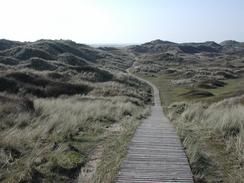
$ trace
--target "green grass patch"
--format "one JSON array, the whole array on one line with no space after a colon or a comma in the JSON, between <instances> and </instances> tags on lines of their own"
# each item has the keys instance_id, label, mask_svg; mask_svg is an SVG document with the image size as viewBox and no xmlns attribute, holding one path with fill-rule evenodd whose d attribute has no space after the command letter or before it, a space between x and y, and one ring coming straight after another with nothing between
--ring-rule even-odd
<instances>
[{"instance_id":1,"label":"green grass patch","mask_svg":"<svg viewBox=\"0 0 244 183\"><path fill-rule=\"evenodd\" d=\"M170 80L174 80L177 78L172 75L160 74L136 74L139 76L153 83L159 90L162 104L166 113L175 126L184 146L195 178L195 182L199 183L216 182L242 182L244 177L243 170L244 170L243 161L244 156L243 149L243 111L243 102L243 97L236 97L242 94L244 81L244 77L242 75L240 78L224 80L227 84L223 87L212 89L205 89L195 88L201 90L210 92L215 95L211 97L196 98L194 97L186 97L180 95L187 92L194 88L185 88L184 86L172 86Z\"/></svg>"},{"instance_id":2,"label":"green grass patch","mask_svg":"<svg viewBox=\"0 0 244 183\"><path fill-rule=\"evenodd\" d=\"M233 93L239 91L243 89L244 83L244 76L242 76L239 78L226 80L223 82L225 82L228 84L223 87L221 87L214 89L209 89L209 91L210 91L215 95L221 97L221 96L225 96L227 94Z\"/></svg>"},{"instance_id":3,"label":"green grass patch","mask_svg":"<svg viewBox=\"0 0 244 183\"><path fill-rule=\"evenodd\" d=\"M69 169L74 168L78 166L80 166L85 163L85 158L81 153L73 151L67 151L69 152L64 152L55 157L56 160L58 165L62 167L63 168Z\"/></svg>"},{"instance_id":4,"label":"green grass patch","mask_svg":"<svg viewBox=\"0 0 244 183\"><path fill-rule=\"evenodd\" d=\"M189 91L189 89L184 87L179 86L175 86L177 87L171 85L170 82L171 79L174 79L174 77L169 75L163 74L150 74L144 75L146 74L137 73L136 75L151 82L159 89L161 101L163 106L167 106L174 102L178 102L184 100L188 100L186 97L182 96L180 96L181 94Z\"/></svg>"},{"instance_id":5,"label":"green grass patch","mask_svg":"<svg viewBox=\"0 0 244 183\"><path fill-rule=\"evenodd\" d=\"M243 90L244 82L244 77L242 74L239 78L233 79L229 79L223 81L227 83L224 87L219 87L214 89L210 89L194 88L195 89L211 92L211 93L215 95L211 97L204 97L200 98L194 97L186 97L181 95L188 92L193 88L191 88L183 86L176 86L171 84L171 80L173 80L177 78L173 75L167 74L147 74L137 73L136 75L151 82L159 89L161 101L164 108L169 106L171 104L177 102L187 101L188 102L193 101L198 102L210 102L210 103L214 102L219 101L225 98L231 97L237 93L241 91L244 93L244 88Z\"/></svg>"}]
</instances>

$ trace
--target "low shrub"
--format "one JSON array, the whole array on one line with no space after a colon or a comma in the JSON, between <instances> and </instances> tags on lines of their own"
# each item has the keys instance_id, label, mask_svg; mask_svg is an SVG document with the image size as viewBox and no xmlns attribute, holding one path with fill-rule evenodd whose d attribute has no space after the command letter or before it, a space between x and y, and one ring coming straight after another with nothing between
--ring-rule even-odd
<instances>
[{"instance_id":1,"label":"low shrub","mask_svg":"<svg viewBox=\"0 0 244 183\"><path fill-rule=\"evenodd\" d=\"M9 92L10 93L17 93L19 90L18 83L13 80L3 77L0 77L0 92L5 91Z\"/></svg>"},{"instance_id":2,"label":"low shrub","mask_svg":"<svg viewBox=\"0 0 244 183\"><path fill-rule=\"evenodd\" d=\"M212 104L202 103L180 103L171 105L169 116L175 123L179 134L182 139L183 143L186 148L186 151L190 161L192 170L196 178L197 182L216 182L220 181L227 182L237 182L244 178L243 170L244 170L243 162L244 156L244 112L243 100L244 96L239 97L236 97L222 100L218 102L213 102Z\"/></svg>"}]
</instances>

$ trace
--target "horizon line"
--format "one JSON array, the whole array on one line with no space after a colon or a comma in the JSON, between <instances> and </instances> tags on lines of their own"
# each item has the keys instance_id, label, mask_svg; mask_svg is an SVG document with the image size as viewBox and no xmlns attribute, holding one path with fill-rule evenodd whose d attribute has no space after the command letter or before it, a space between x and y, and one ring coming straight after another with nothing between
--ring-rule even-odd
<instances>
[{"instance_id":1,"label":"horizon line","mask_svg":"<svg viewBox=\"0 0 244 183\"><path fill-rule=\"evenodd\" d=\"M150 42L159 40L162 41L175 43L179 44L190 43L199 43L214 42L218 44L219 44L225 41L235 41L240 43L244 43L244 41L237 40L233 39L226 39L222 41L215 41L211 40L201 41L191 41L187 42L183 41L173 41L156 38L157 39L152 39L151 41L139 42L130 42L132 43L126 42L103 42L105 43L99 42L84 42L76 40L71 39L57 38L45 38L37 39L33 41L34 40L26 40L28 41L21 40L19 41L19 40L4 38L0 38L0 40L5 40L18 42L34 42L42 40L54 40L52 41L59 40L67 40L75 42L79 44L83 44L92 46L109 45L113 45L117 46L124 45L130 46L128 45L138 45Z\"/></svg>"}]
</instances>

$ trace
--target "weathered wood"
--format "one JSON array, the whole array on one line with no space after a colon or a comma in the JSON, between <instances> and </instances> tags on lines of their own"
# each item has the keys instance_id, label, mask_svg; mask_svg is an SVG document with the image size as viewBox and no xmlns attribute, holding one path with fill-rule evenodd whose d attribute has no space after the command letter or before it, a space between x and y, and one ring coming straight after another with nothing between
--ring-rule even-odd
<instances>
[{"instance_id":1,"label":"weathered wood","mask_svg":"<svg viewBox=\"0 0 244 183\"><path fill-rule=\"evenodd\" d=\"M152 106L152 111L151 116L147 119L143 121L136 131L133 138L128 146L127 155L124 160L122 164L115 183L185 183L193 183L192 173L186 156L180 140L173 125L167 118L164 114L161 105L158 89L150 83L154 90L154 106Z\"/></svg>"}]
</instances>

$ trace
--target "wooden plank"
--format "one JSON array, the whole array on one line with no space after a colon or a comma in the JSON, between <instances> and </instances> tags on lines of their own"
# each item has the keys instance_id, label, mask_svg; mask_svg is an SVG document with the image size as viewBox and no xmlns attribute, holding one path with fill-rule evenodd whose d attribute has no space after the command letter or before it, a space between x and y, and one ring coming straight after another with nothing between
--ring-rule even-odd
<instances>
[{"instance_id":1,"label":"wooden plank","mask_svg":"<svg viewBox=\"0 0 244 183\"><path fill-rule=\"evenodd\" d=\"M193 183L192 173L186 156L183 148L179 138L174 127L164 114L160 103L159 92L155 86L149 83L154 90L154 106L152 106L152 111L151 116L147 119L142 121L142 124L138 128L135 133L133 138L128 145L127 155L124 160L122 164L115 183L173 183L171 182L180 183Z\"/></svg>"}]
</instances>

